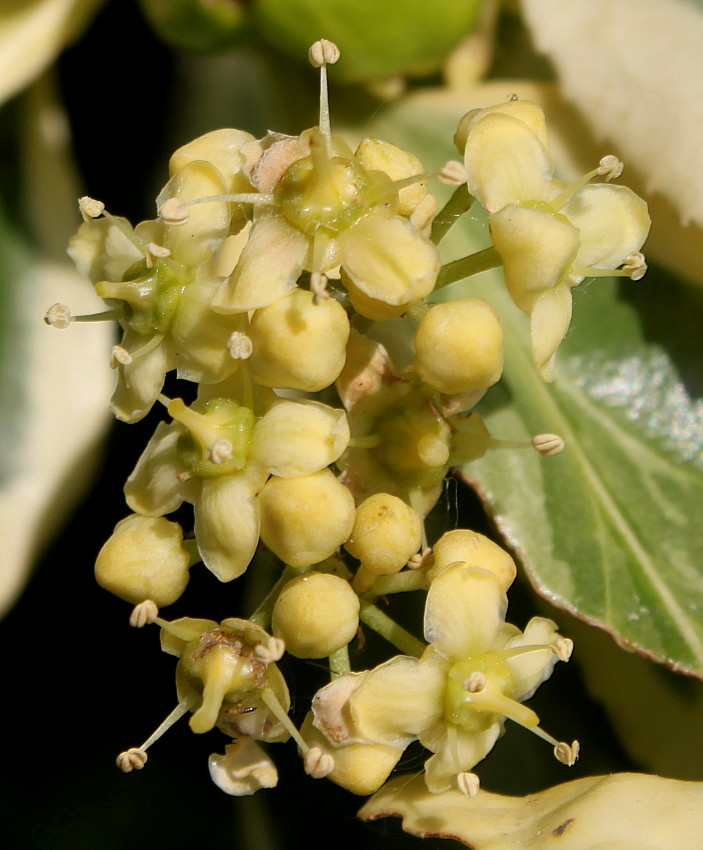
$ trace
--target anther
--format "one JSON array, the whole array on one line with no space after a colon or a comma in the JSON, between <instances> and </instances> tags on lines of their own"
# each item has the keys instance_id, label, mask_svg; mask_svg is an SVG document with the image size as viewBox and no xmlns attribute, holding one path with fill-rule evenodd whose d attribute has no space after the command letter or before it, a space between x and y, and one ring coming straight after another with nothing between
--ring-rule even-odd
<instances>
[{"instance_id":1,"label":"anther","mask_svg":"<svg viewBox=\"0 0 703 850\"><path fill-rule=\"evenodd\" d=\"M137 628L141 628L148 624L153 623L158 616L158 608L156 604L153 600L147 599L135 605L131 613L129 621L131 627Z\"/></svg>"},{"instance_id":2,"label":"anther","mask_svg":"<svg viewBox=\"0 0 703 850\"><path fill-rule=\"evenodd\" d=\"M333 771L335 766L333 757L329 754L323 753L319 747L312 747L303 755L303 763L305 772L314 779L321 779L326 777Z\"/></svg>"},{"instance_id":3,"label":"anther","mask_svg":"<svg viewBox=\"0 0 703 850\"><path fill-rule=\"evenodd\" d=\"M469 798L473 798L477 796L480 788L480 782L479 778L475 773L467 772L462 772L457 775L457 785L462 794Z\"/></svg>"},{"instance_id":4,"label":"anther","mask_svg":"<svg viewBox=\"0 0 703 850\"><path fill-rule=\"evenodd\" d=\"M49 308L45 314L44 321L47 325L61 329L67 329L72 322L72 318L70 310L67 306L60 303L56 303Z\"/></svg>"},{"instance_id":5,"label":"anther","mask_svg":"<svg viewBox=\"0 0 703 850\"><path fill-rule=\"evenodd\" d=\"M418 569L422 567L429 566L434 562L433 553L431 547L424 547L422 551L412 556L406 565L410 569Z\"/></svg>"},{"instance_id":6,"label":"anther","mask_svg":"<svg viewBox=\"0 0 703 850\"><path fill-rule=\"evenodd\" d=\"M131 770L141 770L144 766L148 758L147 753L142 749L135 747L121 753L117 756L116 761L117 766L125 773L133 772Z\"/></svg>"},{"instance_id":7,"label":"anther","mask_svg":"<svg viewBox=\"0 0 703 850\"><path fill-rule=\"evenodd\" d=\"M545 457L549 457L558 454L563 450L565 445L564 441L559 435L553 434L539 434L532 438L531 442L534 449L541 455Z\"/></svg>"},{"instance_id":8,"label":"anther","mask_svg":"<svg viewBox=\"0 0 703 850\"><path fill-rule=\"evenodd\" d=\"M210 461L218 465L220 465L233 458L233 446L231 441L225 438L219 438L207 449L207 456Z\"/></svg>"},{"instance_id":9,"label":"anther","mask_svg":"<svg viewBox=\"0 0 703 850\"><path fill-rule=\"evenodd\" d=\"M613 155L605 155L600 161L597 173L605 178L606 182L608 182L621 176L624 168L623 162L617 157Z\"/></svg>"},{"instance_id":10,"label":"anther","mask_svg":"<svg viewBox=\"0 0 703 850\"><path fill-rule=\"evenodd\" d=\"M622 268L634 282L639 280L643 277L647 270L647 265L643 253L637 251L629 254L625 259Z\"/></svg>"},{"instance_id":11,"label":"anther","mask_svg":"<svg viewBox=\"0 0 703 850\"><path fill-rule=\"evenodd\" d=\"M173 226L181 226L188 222L190 215L185 205L179 199L172 197L164 201L159 208L158 215L165 224Z\"/></svg>"},{"instance_id":12,"label":"anther","mask_svg":"<svg viewBox=\"0 0 703 850\"><path fill-rule=\"evenodd\" d=\"M336 44L325 39L321 39L313 44L309 49L308 56L310 64L315 68L319 68L327 64L334 64L340 59L340 51Z\"/></svg>"},{"instance_id":13,"label":"anther","mask_svg":"<svg viewBox=\"0 0 703 850\"><path fill-rule=\"evenodd\" d=\"M564 637L559 637L553 645L553 649L559 660L564 662L568 662L572 654L574 645L571 639Z\"/></svg>"},{"instance_id":14,"label":"anther","mask_svg":"<svg viewBox=\"0 0 703 850\"><path fill-rule=\"evenodd\" d=\"M133 361L132 355L123 347L119 345L114 345L111 350L111 355L110 362L111 368L116 369L120 365L126 366L131 364Z\"/></svg>"},{"instance_id":15,"label":"anther","mask_svg":"<svg viewBox=\"0 0 703 850\"><path fill-rule=\"evenodd\" d=\"M253 351L253 344L251 338L241 332L235 331L230 336L227 342L227 347L232 358L236 360L245 360L251 358Z\"/></svg>"},{"instance_id":16,"label":"anther","mask_svg":"<svg viewBox=\"0 0 703 850\"><path fill-rule=\"evenodd\" d=\"M561 763L570 767L574 765L578 759L580 750L580 743L575 739L570 745L564 742L558 743L554 748L554 754L556 759Z\"/></svg>"},{"instance_id":17,"label":"anther","mask_svg":"<svg viewBox=\"0 0 703 850\"><path fill-rule=\"evenodd\" d=\"M437 175L439 182L445 185L456 187L460 186L467 182L467 173L463 164L457 160L448 160L441 168Z\"/></svg>"},{"instance_id":18,"label":"anther","mask_svg":"<svg viewBox=\"0 0 703 850\"><path fill-rule=\"evenodd\" d=\"M102 202L87 196L83 196L78 200L79 209L83 218L86 222L97 218L102 215L105 209L105 204Z\"/></svg>"},{"instance_id":19,"label":"anther","mask_svg":"<svg viewBox=\"0 0 703 850\"><path fill-rule=\"evenodd\" d=\"M318 305L320 301L331 297L328 290L328 280L327 276L319 272L312 272L310 278L310 287L313 294L313 304Z\"/></svg>"},{"instance_id":20,"label":"anther","mask_svg":"<svg viewBox=\"0 0 703 850\"><path fill-rule=\"evenodd\" d=\"M462 683L464 690L470 693L478 693L484 690L487 684L487 677L482 671L473 671Z\"/></svg>"},{"instance_id":21,"label":"anther","mask_svg":"<svg viewBox=\"0 0 703 850\"><path fill-rule=\"evenodd\" d=\"M268 637L266 640L258 644L253 651L253 655L255 659L265 664L277 662L282 658L285 652L285 643L282 639L275 637Z\"/></svg>"},{"instance_id":22,"label":"anther","mask_svg":"<svg viewBox=\"0 0 703 850\"><path fill-rule=\"evenodd\" d=\"M171 251L165 247L152 242L149 242L146 247L146 264L148 268L151 268L156 260L160 259L164 259L171 256Z\"/></svg>"}]
</instances>

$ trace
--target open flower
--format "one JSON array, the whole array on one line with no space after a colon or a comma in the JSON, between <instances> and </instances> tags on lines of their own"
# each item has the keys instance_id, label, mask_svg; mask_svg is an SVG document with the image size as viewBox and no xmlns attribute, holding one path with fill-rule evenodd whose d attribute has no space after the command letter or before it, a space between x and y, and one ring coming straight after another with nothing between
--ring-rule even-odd
<instances>
[{"instance_id":1,"label":"open flower","mask_svg":"<svg viewBox=\"0 0 703 850\"><path fill-rule=\"evenodd\" d=\"M510 718L553 744L557 758L569 764L576 760L577 743L568 748L540 729L538 715L522 704L551 673L557 658L568 659L571 643L559 637L553 621L534 617L523 632L504 622L507 600L498 578L490 572L461 564L447 569L432 582L427 599L424 622L425 637L430 644L420 659L401 655L368 672L343 676L321 690L314 699L315 726L336 746L361 743L403 748L416 739L434 753L426 763L426 783L432 793L445 791L488 753L504 730L504 718Z\"/></svg>"},{"instance_id":2,"label":"open flower","mask_svg":"<svg viewBox=\"0 0 703 850\"><path fill-rule=\"evenodd\" d=\"M222 581L230 581L245 572L259 542L260 512L256 497L270 476L293 479L314 474L335 461L348 445L349 431L344 412L314 401L279 399L258 421L250 407L225 397L197 401L189 408L179 399L172 400L167 408L174 422L159 425L125 486L126 501L135 512L149 516L161 516L174 511L185 501L193 503L195 511L195 531L198 548L205 565Z\"/></svg>"},{"instance_id":3,"label":"open flower","mask_svg":"<svg viewBox=\"0 0 703 850\"><path fill-rule=\"evenodd\" d=\"M599 175L607 181L620 175L623 165L613 156L604 157L598 168L570 186L554 179L543 112L534 102L512 100L500 105L472 111L463 118L454 141L464 155L469 190L489 212L489 226L494 246L503 261L506 284L517 306L531 317L531 345L534 362L544 380L552 380L555 354L570 325L572 306L571 289L587 277L618 274L638 280L647 268L639 251L651 226L646 203L628 188L612 186L607 183L587 185L589 180Z\"/></svg>"},{"instance_id":4,"label":"open flower","mask_svg":"<svg viewBox=\"0 0 703 850\"><path fill-rule=\"evenodd\" d=\"M161 390L166 372L178 368L180 378L209 383L222 381L236 370L237 364L230 355L227 342L233 332L241 329L242 321L213 312L209 303L222 279L216 275L216 259L228 236L244 227L245 220L240 209L223 201L197 206L184 224L168 223L161 219L142 222L135 228L125 219L109 215L101 203L85 197L80 206L86 220L70 242L69 251L79 270L94 282L97 294L107 300L124 331L120 345L113 348L113 363L118 372L117 387L111 403L117 418L132 423L146 416ZM239 171L238 146L252 137L234 130L220 130L196 140L175 152L170 162L171 178L161 193L182 203L207 195L220 195L247 182Z\"/></svg>"}]
</instances>

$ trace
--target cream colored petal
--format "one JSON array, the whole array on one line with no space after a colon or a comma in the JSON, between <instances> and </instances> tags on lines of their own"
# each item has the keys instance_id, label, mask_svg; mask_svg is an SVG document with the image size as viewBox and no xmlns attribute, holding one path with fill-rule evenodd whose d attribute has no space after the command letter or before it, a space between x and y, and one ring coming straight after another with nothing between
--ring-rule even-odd
<instances>
[{"instance_id":1,"label":"cream colored petal","mask_svg":"<svg viewBox=\"0 0 703 850\"><path fill-rule=\"evenodd\" d=\"M607 269L617 268L631 252L638 251L642 246L648 234L651 223L646 203L627 187L604 184L587 185L572 198L562 211L579 230L581 243L575 262L578 266L590 266Z\"/></svg>"},{"instance_id":2,"label":"cream colored petal","mask_svg":"<svg viewBox=\"0 0 703 850\"><path fill-rule=\"evenodd\" d=\"M539 294L554 287L566 273L575 259L579 246L579 231L563 217L532 207L511 205L490 216L489 225L493 244L503 260L506 284L514 301L521 310L530 313Z\"/></svg>"},{"instance_id":3,"label":"cream colored petal","mask_svg":"<svg viewBox=\"0 0 703 850\"><path fill-rule=\"evenodd\" d=\"M465 152L465 167L467 172L469 192L476 197L489 212L495 212L510 204L542 201L547 195L553 171L553 165L548 153L536 134L522 121L504 114L492 113L476 122L468 136Z\"/></svg>"},{"instance_id":4,"label":"cream colored petal","mask_svg":"<svg viewBox=\"0 0 703 850\"><path fill-rule=\"evenodd\" d=\"M235 372L239 363L231 357L227 344L233 331L246 331L245 318L238 316L226 316L212 310L210 305L214 287L210 279L201 278L189 283L182 293L175 316L169 330L177 356L178 378L199 382L210 383L220 382Z\"/></svg>"},{"instance_id":5,"label":"cream colored petal","mask_svg":"<svg viewBox=\"0 0 703 850\"><path fill-rule=\"evenodd\" d=\"M79 272L89 278L93 284L103 280L121 281L126 271L134 264L143 259L143 254L119 228L105 218L101 218L84 222L69 242L67 252L76 265ZM132 229L130 223L123 218L116 218L128 230Z\"/></svg>"},{"instance_id":6,"label":"cream colored petal","mask_svg":"<svg viewBox=\"0 0 703 850\"><path fill-rule=\"evenodd\" d=\"M130 364L118 364L117 385L111 401L113 411L119 420L130 423L138 422L148 414L162 389L166 373L174 368L176 364L171 345L168 341L163 341L145 354L136 354L142 347L150 344L152 338L127 331L122 342L122 347L131 355L136 355Z\"/></svg>"},{"instance_id":7,"label":"cream colored petal","mask_svg":"<svg viewBox=\"0 0 703 850\"><path fill-rule=\"evenodd\" d=\"M445 666L435 660L422 661L407 656L398 656L368 673L349 701L351 716L358 731L365 741L396 747L404 747L412 740L419 737L437 722L442 713L445 679Z\"/></svg>"},{"instance_id":8,"label":"cream colored petal","mask_svg":"<svg viewBox=\"0 0 703 850\"><path fill-rule=\"evenodd\" d=\"M185 467L178 458L177 449L177 442L184 430L179 426L160 422L125 485L124 491L127 503L134 512L149 516L161 516L177 510L184 500L192 501L194 494L194 484L192 480L180 480L178 476L185 473Z\"/></svg>"},{"instance_id":9,"label":"cream colored petal","mask_svg":"<svg viewBox=\"0 0 703 850\"><path fill-rule=\"evenodd\" d=\"M274 475L287 478L309 475L328 466L338 459L347 447L350 437L349 428L344 411L313 401L281 401L267 412L257 424L252 437L251 458Z\"/></svg>"},{"instance_id":10,"label":"cream colored petal","mask_svg":"<svg viewBox=\"0 0 703 850\"><path fill-rule=\"evenodd\" d=\"M510 657L508 661L513 677L513 687L512 698L521 702L530 698L538 687L549 678L558 659L552 647L558 638L557 625L547 618L535 617L530 620L523 634L511 639L506 646L506 650L527 646L541 646L541 649L521 655Z\"/></svg>"},{"instance_id":11,"label":"cream colored petal","mask_svg":"<svg viewBox=\"0 0 703 850\"><path fill-rule=\"evenodd\" d=\"M378 300L393 306L402 306L423 298L431 292L436 281L440 263L437 249L429 239L418 232L407 220L397 216L388 217L379 212L372 212L339 237L343 255L342 267L354 288L369 298Z\"/></svg>"},{"instance_id":12,"label":"cream colored petal","mask_svg":"<svg viewBox=\"0 0 703 850\"><path fill-rule=\"evenodd\" d=\"M160 634L161 650L167 653L179 657L187 643L200 637L203 633L217 629L220 624L212 620L184 617L169 622L168 628L162 628Z\"/></svg>"},{"instance_id":13,"label":"cream colored petal","mask_svg":"<svg viewBox=\"0 0 703 850\"><path fill-rule=\"evenodd\" d=\"M352 793L365 796L374 793L385 781L402 756L405 749L378 744L353 743L342 747L334 747L312 723L312 715L308 714L301 729L301 734L307 745L319 747L323 752L333 757L335 766L328 778Z\"/></svg>"},{"instance_id":14,"label":"cream colored petal","mask_svg":"<svg viewBox=\"0 0 703 850\"><path fill-rule=\"evenodd\" d=\"M547 127L544 113L541 107L529 100L521 99L505 100L505 101L496 105L472 110L461 119L454 140L456 146L460 153L464 153L469 134L474 125L489 114L499 113L521 121L537 136L544 148L548 149ZM487 88L485 82L480 88Z\"/></svg>"},{"instance_id":15,"label":"cream colored petal","mask_svg":"<svg viewBox=\"0 0 703 850\"><path fill-rule=\"evenodd\" d=\"M200 495L195 504L195 535L200 553L206 566L220 581L227 582L239 577L246 569L255 553L259 538L259 513L250 482L245 475L226 475L216 478L204 479Z\"/></svg>"},{"instance_id":16,"label":"cream colored petal","mask_svg":"<svg viewBox=\"0 0 703 850\"><path fill-rule=\"evenodd\" d=\"M404 179L424 172L422 164L417 157L388 142L373 138L365 138L359 145L353 157L366 169L371 170L382 171L395 181ZM410 216L422 201L427 194L426 182L419 182L400 189L399 196L398 214L405 216Z\"/></svg>"},{"instance_id":17,"label":"cream colored petal","mask_svg":"<svg viewBox=\"0 0 703 850\"><path fill-rule=\"evenodd\" d=\"M351 742L364 742L354 723L351 715L349 702L351 696L360 686L368 672L345 674L334 679L315 694L312 701L313 726L334 746L346 745Z\"/></svg>"},{"instance_id":18,"label":"cream colored petal","mask_svg":"<svg viewBox=\"0 0 703 850\"><path fill-rule=\"evenodd\" d=\"M491 650L504 619L507 606L507 599L499 581L493 573L461 564L448 569L433 581L427 595L424 620L425 639L447 659L456 660L483 653Z\"/></svg>"},{"instance_id":19,"label":"cream colored petal","mask_svg":"<svg viewBox=\"0 0 703 850\"><path fill-rule=\"evenodd\" d=\"M185 165L194 161L205 160L215 166L227 185L227 191L247 191L242 187L249 182L241 173L241 163L240 150L244 144L254 141L254 137L248 132L227 128L223 128L204 134L176 150L171 156L169 162L169 172L172 176Z\"/></svg>"},{"instance_id":20,"label":"cream colored petal","mask_svg":"<svg viewBox=\"0 0 703 850\"><path fill-rule=\"evenodd\" d=\"M425 780L430 793L442 793L455 786L457 774L470 770L488 754L504 731L502 722L496 721L485 730L477 732L467 732L455 726L449 734L445 724L441 737L435 737L430 748L427 739L421 739L421 743L431 749L436 749L436 753L425 762Z\"/></svg>"},{"instance_id":21,"label":"cream colored petal","mask_svg":"<svg viewBox=\"0 0 703 850\"><path fill-rule=\"evenodd\" d=\"M251 795L262 788L272 788L277 785L278 777L276 768L272 761L259 745L252 738L241 738L226 746L224 755L212 754L207 761L211 778L216 785L227 794L238 797Z\"/></svg>"},{"instance_id":22,"label":"cream colored petal","mask_svg":"<svg viewBox=\"0 0 703 850\"><path fill-rule=\"evenodd\" d=\"M218 250L229 231L231 204L219 200L188 206L189 219L184 225L166 227L164 243L179 263L196 266L211 260L213 254ZM222 195L227 191L227 186L217 170L211 163L202 160L185 163L168 182L157 198L157 208L167 199L175 198L184 203L201 198Z\"/></svg>"},{"instance_id":23,"label":"cream colored petal","mask_svg":"<svg viewBox=\"0 0 703 850\"><path fill-rule=\"evenodd\" d=\"M230 278L221 285L213 301L213 308L219 312L228 313L241 313L267 306L292 291L304 267L308 252L308 240L302 233L292 228L282 217L269 213L263 213L255 222L236 268Z\"/></svg>"},{"instance_id":24,"label":"cream colored petal","mask_svg":"<svg viewBox=\"0 0 703 850\"><path fill-rule=\"evenodd\" d=\"M569 286L563 285L547 291L539 296L532 309L530 321L530 338L533 361L543 381L551 382L554 377L554 363L557 349L568 332L572 313L572 294Z\"/></svg>"}]
</instances>

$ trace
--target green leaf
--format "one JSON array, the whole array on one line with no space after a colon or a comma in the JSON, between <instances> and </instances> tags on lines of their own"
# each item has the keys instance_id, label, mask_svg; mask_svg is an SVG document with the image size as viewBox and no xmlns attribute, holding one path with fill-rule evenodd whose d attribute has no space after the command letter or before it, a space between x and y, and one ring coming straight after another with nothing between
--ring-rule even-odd
<instances>
[{"instance_id":1,"label":"green leaf","mask_svg":"<svg viewBox=\"0 0 703 850\"><path fill-rule=\"evenodd\" d=\"M484 298L498 311L506 333L506 363L503 379L478 406L495 438L524 440L539 432L556 432L566 440L567 449L557 457L542 459L535 452L494 450L466 469L467 477L478 486L508 543L518 552L536 589L557 605L611 632L617 640L679 669L701 675L703 671L703 545L698 512L703 500L703 407L699 399L703 365L699 346L702 306L663 275L653 271L640 283L624 283L622 297L615 282L602 279L576 289L573 327L557 358L557 380L551 385L542 384L533 367L527 340L527 317L514 307L498 272L488 272L454 287L449 294ZM450 147L437 141L449 119L446 99L433 110L428 95L405 105L384 117L384 128L395 127L395 140L432 163L452 155ZM487 238L479 222L456 225L447 240L453 258L485 246Z\"/></svg>"},{"instance_id":2,"label":"green leaf","mask_svg":"<svg viewBox=\"0 0 703 850\"><path fill-rule=\"evenodd\" d=\"M699 847L703 828L703 784L684 782L640 774L616 774L579 779L527 797L506 797L480 790L474 798L468 799L458 789L435 795L427 791L422 774L413 778L399 777L389 782L364 805L358 815L364 821L389 816L402 816L404 830L416 836L454 838L477 850L512 850L517 847L535 850L557 847L562 850L625 850L630 847L645 850L694 850Z\"/></svg>"}]
</instances>

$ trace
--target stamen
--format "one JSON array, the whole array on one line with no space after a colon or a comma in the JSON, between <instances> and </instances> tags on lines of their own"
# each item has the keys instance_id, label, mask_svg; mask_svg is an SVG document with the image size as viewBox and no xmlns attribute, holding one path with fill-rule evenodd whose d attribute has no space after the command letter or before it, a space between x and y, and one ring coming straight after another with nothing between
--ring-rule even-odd
<instances>
[{"instance_id":1,"label":"stamen","mask_svg":"<svg viewBox=\"0 0 703 850\"><path fill-rule=\"evenodd\" d=\"M304 740L288 715L273 692L270 688L266 688L261 691L261 696L262 700L277 720L284 726L296 743L303 754L307 754L311 748Z\"/></svg>"},{"instance_id":2,"label":"stamen","mask_svg":"<svg viewBox=\"0 0 703 850\"><path fill-rule=\"evenodd\" d=\"M129 352L123 347L119 345L114 345L111 350L110 367L115 370L120 365L126 366L132 364L133 359Z\"/></svg>"},{"instance_id":3,"label":"stamen","mask_svg":"<svg viewBox=\"0 0 703 850\"><path fill-rule=\"evenodd\" d=\"M185 224L189 220L190 216L185 205L178 199L172 197L164 201L160 206L158 210L158 215L164 223L170 226L180 226Z\"/></svg>"},{"instance_id":4,"label":"stamen","mask_svg":"<svg viewBox=\"0 0 703 850\"><path fill-rule=\"evenodd\" d=\"M565 445L564 441L558 434L540 434L533 437L531 444L543 457L549 457L558 454L563 450Z\"/></svg>"},{"instance_id":5,"label":"stamen","mask_svg":"<svg viewBox=\"0 0 703 850\"><path fill-rule=\"evenodd\" d=\"M164 338L165 334L156 334L147 342L139 348L129 354L123 347L122 350L129 358L123 365L128 365L135 360L150 353L160 345ZM116 346L113 348L121 348L120 346ZM124 361L118 360L121 364Z\"/></svg>"},{"instance_id":6,"label":"stamen","mask_svg":"<svg viewBox=\"0 0 703 850\"><path fill-rule=\"evenodd\" d=\"M462 772L457 775L457 785L462 794L469 798L473 798L477 796L480 788L480 779L475 773L467 772Z\"/></svg>"},{"instance_id":7,"label":"stamen","mask_svg":"<svg viewBox=\"0 0 703 850\"><path fill-rule=\"evenodd\" d=\"M574 765L578 759L580 751L580 745L578 740L574 740L570 746L564 742L557 743L554 749L555 758L561 763L570 767Z\"/></svg>"},{"instance_id":8,"label":"stamen","mask_svg":"<svg viewBox=\"0 0 703 850\"><path fill-rule=\"evenodd\" d=\"M116 759L116 764L124 773L128 773L134 770L141 770L148 759L147 753L138 748L132 748L119 754Z\"/></svg>"},{"instance_id":9,"label":"stamen","mask_svg":"<svg viewBox=\"0 0 703 850\"><path fill-rule=\"evenodd\" d=\"M153 242L149 242L146 247L146 262L147 268L152 268L155 261L167 258L171 256L171 252L168 248L159 245Z\"/></svg>"},{"instance_id":10,"label":"stamen","mask_svg":"<svg viewBox=\"0 0 703 850\"><path fill-rule=\"evenodd\" d=\"M73 320L70 310L67 306L60 303L55 303L45 312L44 321L47 325L61 329L65 329L69 327Z\"/></svg>"},{"instance_id":11,"label":"stamen","mask_svg":"<svg viewBox=\"0 0 703 850\"><path fill-rule=\"evenodd\" d=\"M179 704L165 719L148 739L138 748L133 747L119 754L116 760L116 764L123 772L127 773L133 770L139 770L143 768L147 760L147 755L146 750L164 734L183 716L190 710L190 704L186 701Z\"/></svg>"},{"instance_id":12,"label":"stamen","mask_svg":"<svg viewBox=\"0 0 703 850\"><path fill-rule=\"evenodd\" d=\"M258 644L253 651L253 657L265 664L274 663L280 660L283 656L285 652L285 641L279 638L270 636L264 641Z\"/></svg>"},{"instance_id":13,"label":"stamen","mask_svg":"<svg viewBox=\"0 0 703 850\"><path fill-rule=\"evenodd\" d=\"M141 628L154 622L158 616L158 608L156 604L153 600L147 599L134 606L129 619L130 626L137 628Z\"/></svg>"},{"instance_id":14,"label":"stamen","mask_svg":"<svg viewBox=\"0 0 703 850\"><path fill-rule=\"evenodd\" d=\"M227 342L227 347L232 358L236 360L245 360L251 358L253 351L253 344L251 338L242 332L235 331L230 336Z\"/></svg>"},{"instance_id":15,"label":"stamen","mask_svg":"<svg viewBox=\"0 0 703 850\"><path fill-rule=\"evenodd\" d=\"M463 164L456 160L449 160L441 168L437 175L439 182L445 185L450 186L459 187L467 182L467 173Z\"/></svg>"},{"instance_id":16,"label":"stamen","mask_svg":"<svg viewBox=\"0 0 703 850\"><path fill-rule=\"evenodd\" d=\"M210 461L218 465L225 463L233 458L233 446L231 441L225 438L219 438L209 447L206 454Z\"/></svg>"},{"instance_id":17,"label":"stamen","mask_svg":"<svg viewBox=\"0 0 703 850\"><path fill-rule=\"evenodd\" d=\"M613 155L605 155L600 161L597 173L605 178L606 182L608 182L621 176L624 168L623 162L617 157Z\"/></svg>"},{"instance_id":18,"label":"stamen","mask_svg":"<svg viewBox=\"0 0 703 850\"><path fill-rule=\"evenodd\" d=\"M271 205L275 204L275 198L273 194L261 193L241 193L237 194L227 194L207 196L183 202L182 206L186 207L211 202L247 203L257 205Z\"/></svg>"},{"instance_id":19,"label":"stamen","mask_svg":"<svg viewBox=\"0 0 703 850\"><path fill-rule=\"evenodd\" d=\"M328 280L327 276L319 272L312 272L310 276L310 288L313 293L313 304L318 305L323 299L331 298L328 288Z\"/></svg>"},{"instance_id":20,"label":"stamen","mask_svg":"<svg viewBox=\"0 0 703 850\"><path fill-rule=\"evenodd\" d=\"M328 141L331 135L329 107L327 73L326 68L327 64L334 64L340 59L340 51L336 44L325 39L321 39L313 44L309 50L308 57L311 65L316 68L320 68L320 95L319 128Z\"/></svg>"},{"instance_id":21,"label":"stamen","mask_svg":"<svg viewBox=\"0 0 703 850\"><path fill-rule=\"evenodd\" d=\"M427 547L411 557L406 566L412 570L431 565L434 561L433 553L431 547Z\"/></svg>"},{"instance_id":22,"label":"stamen","mask_svg":"<svg viewBox=\"0 0 703 850\"><path fill-rule=\"evenodd\" d=\"M382 203L396 194L402 189L408 186L414 185L431 179L434 175L427 173L419 173L405 178L381 184L373 188L368 192L367 197L370 203L374 205Z\"/></svg>"},{"instance_id":23,"label":"stamen","mask_svg":"<svg viewBox=\"0 0 703 850\"><path fill-rule=\"evenodd\" d=\"M568 662L572 654L574 645L571 639L564 637L559 637L553 646L553 649L559 660L564 662Z\"/></svg>"},{"instance_id":24,"label":"stamen","mask_svg":"<svg viewBox=\"0 0 703 850\"><path fill-rule=\"evenodd\" d=\"M104 213L105 207L104 203L88 196L83 196L78 200L79 209L85 222L99 217Z\"/></svg>"},{"instance_id":25,"label":"stamen","mask_svg":"<svg viewBox=\"0 0 703 850\"><path fill-rule=\"evenodd\" d=\"M464 689L470 693L478 693L484 690L488 682L486 675L480 671L473 671L462 683Z\"/></svg>"},{"instance_id":26,"label":"stamen","mask_svg":"<svg viewBox=\"0 0 703 850\"><path fill-rule=\"evenodd\" d=\"M326 777L334 771L335 764L334 759L331 754L324 753L319 747L312 747L303 755L303 762L305 773L315 779L321 779Z\"/></svg>"},{"instance_id":27,"label":"stamen","mask_svg":"<svg viewBox=\"0 0 703 850\"><path fill-rule=\"evenodd\" d=\"M638 251L630 253L626 258L622 268L634 282L635 281L639 280L643 277L647 270L647 266L644 255Z\"/></svg>"}]
</instances>

